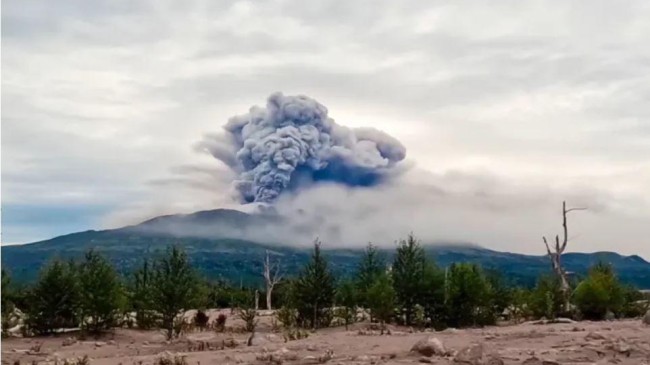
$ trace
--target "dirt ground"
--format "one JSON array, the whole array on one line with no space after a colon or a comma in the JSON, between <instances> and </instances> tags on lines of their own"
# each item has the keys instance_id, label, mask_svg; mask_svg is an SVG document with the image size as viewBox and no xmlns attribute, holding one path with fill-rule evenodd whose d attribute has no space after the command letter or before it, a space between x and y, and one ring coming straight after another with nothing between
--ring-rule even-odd
<instances>
[{"instance_id":1,"label":"dirt ground","mask_svg":"<svg viewBox=\"0 0 650 365\"><path fill-rule=\"evenodd\" d=\"M603 322L584 322L560 324L524 324L460 330L450 329L439 332L420 332L407 328L392 327L389 335L381 335L368 323L356 323L347 330L343 327L329 328L310 333L308 338L286 342L282 332L273 332L270 317L261 317L252 346L247 345L250 334L238 331L244 324L238 319L229 316L226 333L210 331L188 333L178 340L167 342L161 332L119 329L99 339L78 340L71 334L39 338L10 338L2 340L2 364L14 364L17 360L23 364L61 364L66 358L70 363L87 354L92 365L119 364L157 364L161 357L184 357L188 365L223 364L391 364L482 364L487 365L510 364L542 365L565 364L617 364L650 365L650 326L643 325L640 320L627 320ZM431 336L437 338L445 348L443 353L428 357L410 351L414 344Z\"/></svg>"}]
</instances>

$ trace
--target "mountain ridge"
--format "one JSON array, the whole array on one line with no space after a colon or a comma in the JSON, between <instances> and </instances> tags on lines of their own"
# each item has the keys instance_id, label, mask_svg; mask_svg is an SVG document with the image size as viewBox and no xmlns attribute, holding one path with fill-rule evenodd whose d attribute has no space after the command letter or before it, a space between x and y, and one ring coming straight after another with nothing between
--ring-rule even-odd
<instances>
[{"instance_id":1,"label":"mountain ridge","mask_svg":"<svg viewBox=\"0 0 650 365\"><path fill-rule=\"evenodd\" d=\"M208 277L259 285L261 281L261 261L266 249L271 250L281 257L287 274L296 274L309 257L311 246L298 247L239 238L243 233L256 227L283 222L283 218L274 213L251 214L229 209L214 209L185 214L176 214L154 217L133 225L113 229L80 231L22 245L2 246L2 265L9 268L17 281L32 281L37 277L38 269L54 257L67 258L79 257L87 250L92 248L106 255L122 274L127 274L140 264L144 257L157 254L171 244L178 244L186 250L192 261L202 274ZM441 266L446 266L454 262L476 262L487 268L501 271L508 279L517 284L530 286L540 274L550 272L550 263L545 255L535 255L497 251L471 243L458 243L441 242L423 244L428 255L434 257ZM584 275L590 266L599 261L609 262L616 268L621 280L641 288L650 288L650 263L637 255L624 256L612 251L588 252L569 252L562 256L567 269L579 276ZM350 274L356 267L362 248L324 247L324 252L329 256L334 270L343 275ZM381 251L389 260L395 248L379 245Z\"/></svg>"}]
</instances>

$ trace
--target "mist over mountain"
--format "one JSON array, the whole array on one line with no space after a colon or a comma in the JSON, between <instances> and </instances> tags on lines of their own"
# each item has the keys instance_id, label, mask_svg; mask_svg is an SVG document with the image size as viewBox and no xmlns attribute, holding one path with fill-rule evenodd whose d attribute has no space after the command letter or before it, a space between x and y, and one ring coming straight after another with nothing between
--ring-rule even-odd
<instances>
[{"instance_id":1,"label":"mist over mountain","mask_svg":"<svg viewBox=\"0 0 650 365\"><path fill-rule=\"evenodd\" d=\"M273 227L282 226L288 223L287 218L271 210L250 214L235 210L218 209L186 214L159 216L134 225L108 230L78 232L24 245L2 246L2 266L10 271L17 281L27 282L35 279L40 268L54 257L65 258L79 257L87 250L92 248L107 256L117 267L122 274L127 275L147 257L158 254L169 245L174 244L181 246L187 251L193 264L206 277L251 285L261 285L261 268L263 255L268 249L280 258L283 268L288 275L295 274L309 258L313 237L300 246L287 244L281 241L258 239L254 240L246 237L261 237ZM442 267L454 262L476 262L488 269L498 269L509 281L523 285L532 285L539 274L549 272L550 264L547 257L495 251L471 243L451 242L424 242L426 250ZM599 261L609 262L615 267L622 281L643 288L650 288L650 263L637 256L624 256L611 252L567 253L562 257L567 269L577 276L583 275L590 266ZM356 268L362 248L333 248L324 242L325 253L336 272L343 275L351 274ZM376 242L389 261L394 251L394 242Z\"/></svg>"}]
</instances>

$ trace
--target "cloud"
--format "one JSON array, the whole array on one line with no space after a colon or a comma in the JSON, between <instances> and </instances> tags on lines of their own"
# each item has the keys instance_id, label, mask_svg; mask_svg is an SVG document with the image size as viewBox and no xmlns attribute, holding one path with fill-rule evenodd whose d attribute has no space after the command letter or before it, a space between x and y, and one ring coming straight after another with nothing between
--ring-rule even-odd
<instances>
[{"instance_id":1,"label":"cloud","mask_svg":"<svg viewBox=\"0 0 650 365\"><path fill-rule=\"evenodd\" d=\"M423 191L453 191L469 184L467 199L429 198L416 212L445 238L470 239L497 249L511 247L519 251L544 252L536 247L511 244L556 230L555 210L560 201L589 190L605 210L576 215L577 249L610 249L647 255L647 221L650 216L650 123L650 64L650 3L634 0L621 4L585 1L558 4L550 1L435 4L427 1L323 1L315 2L284 1L253 2L189 1L182 6L160 1L98 2L73 1L61 4L43 0L3 1L2 18L2 203L33 207L34 226L21 226L21 236L11 236L13 221L3 219L3 240L24 241L67 232L68 228L43 231L38 207L103 206L83 221L92 228L114 226L152 214L230 206L227 170L220 171L213 158L195 153L191 145L207 131L216 131L229 119L278 89L287 95L307 94L327 106L336 119L352 128L370 125L398 139L408 150L409 162L446 182L424 185ZM488 208L527 198L528 193L548 209L548 229L537 229L536 222L547 222L538 208L511 220L505 210ZM420 184L404 183L383 195L391 205L402 199L416 205ZM352 189L350 195L363 207L369 191ZM194 166L214 174L172 171L177 166ZM478 202L496 186L501 186L485 208ZM295 202L316 200L308 194L294 197ZM413 231L427 230L425 223L413 224ZM528 228L515 232L505 227L514 224ZM457 170L473 179L452 178ZM408 205L392 208L408 214ZM510 201L508 191L522 191ZM472 215L474 201L481 211Z\"/></svg>"}]
</instances>

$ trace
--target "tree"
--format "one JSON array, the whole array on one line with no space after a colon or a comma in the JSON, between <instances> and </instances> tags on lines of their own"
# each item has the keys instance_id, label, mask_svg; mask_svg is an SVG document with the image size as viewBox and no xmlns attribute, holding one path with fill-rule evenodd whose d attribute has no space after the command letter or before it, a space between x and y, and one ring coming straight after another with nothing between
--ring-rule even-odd
<instances>
[{"instance_id":1,"label":"tree","mask_svg":"<svg viewBox=\"0 0 650 365\"><path fill-rule=\"evenodd\" d=\"M427 261L425 265L420 291L421 295L421 302L424 312L425 319L428 320L430 325L436 328L444 328L446 320L445 299L445 275L443 271L432 262Z\"/></svg>"},{"instance_id":2,"label":"tree","mask_svg":"<svg viewBox=\"0 0 650 365\"><path fill-rule=\"evenodd\" d=\"M304 322L308 322L311 328L318 328L325 325L329 325L326 320L330 314L329 312L333 302L335 292L334 285L335 280L328 266L327 260L322 256L319 239L314 241L314 250L310 261L306 264L297 280L295 284L295 289L296 305L300 322L304 325Z\"/></svg>"},{"instance_id":3,"label":"tree","mask_svg":"<svg viewBox=\"0 0 650 365\"><path fill-rule=\"evenodd\" d=\"M56 259L42 270L37 281L30 294L30 306L27 312L26 323L29 329L38 334L46 334L51 333L60 328L76 327L78 325L79 291L78 279L75 274L76 269L73 263L64 263Z\"/></svg>"},{"instance_id":4,"label":"tree","mask_svg":"<svg viewBox=\"0 0 650 365\"><path fill-rule=\"evenodd\" d=\"M548 255L551 260L553 270L560 281L560 285L563 302L563 311L568 313L570 305L569 301L570 299L570 286L568 281L566 272L562 266L561 257L565 250L568 242L567 214L572 211L580 210L584 210L587 208L573 208L567 209L565 200L562 204L563 228L563 239L561 244L559 235L555 235L555 243L554 252L551 251L549 244L545 236L542 237L547 250Z\"/></svg>"},{"instance_id":5,"label":"tree","mask_svg":"<svg viewBox=\"0 0 650 365\"><path fill-rule=\"evenodd\" d=\"M280 262L278 259L273 265L270 261L270 255L269 250L266 250L266 254L263 267L263 276L265 280L266 288L266 305L268 310L272 310L272 293L275 286L281 279L280 270Z\"/></svg>"},{"instance_id":6,"label":"tree","mask_svg":"<svg viewBox=\"0 0 650 365\"><path fill-rule=\"evenodd\" d=\"M359 264L356 276L356 281L358 293L359 304L367 308L369 304L367 297L367 291L376 281L379 276L386 270L386 264L384 259L381 255L376 246L369 243L365 249Z\"/></svg>"},{"instance_id":7,"label":"tree","mask_svg":"<svg viewBox=\"0 0 650 365\"><path fill-rule=\"evenodd\" d=\"M6 270L2 267L1 274L1 293L0 291L1 298L1 315L2 335L6 336L9 325L11 315L14 309L14 305L13 301L11 297L11 287L10 289L11 280L10 276Z\"/></svg>"},{"instance_id":8,"label":"tree","mask_svg":"<svg viewBox=\"0 0 650 365\"><path fill-rule=\"evenodd\" d=\"M508 286L500 272L495 270L484 270L485 277L490 287L492 296L491 301L497 314L503 313L505 309L513 303L513 298L514 292L513 288Z\"/></svg>"},{"instance_id":9,"label":"tree","mask_svg":"<svg viewBox=\"0 0 650 365\"><path fill-rule=\"evenodd\" d=\"M357 295L355 286L353 282L349 280L342 281L336 291L336 303L339 307L338 314L339 317L344 319L346 331L350 323L355 322L357 310Z\"/></svg>"},{"instance_id":10,"label":"tree","mask_svg":"<svg viewBox=\"0 0 650 365\"><path fill-rule=\"evenodd\" d=\"M559 278L555 275L551 276L546 275L539 278L534 289L533 289L528 297L529 302L527 306L530 310L532 315L537 318L544 317L548 319L554 319L563 312L564 302L563 295Z\"/></svg>"},{"instance_id":11,"label":"tree","mask_svg":"<svg viewBox=\"0 0 650 365\"><path fill-rule=\"evenodd\" d=\"M596 320L601 320L605 318L608 311L619 315L622 311L625 303L625 294L622 286L617 279L611 266L603 263L599 263L590 269L588 276L577 286L573 294L573 298L576 305L581 314L587 319Z\"/></svg>"},{"instance_id":12,"label":"tree","mask_svg":"<svg viewBox=\"0 0 650 365\"><path fill-rule=\"evenodd\" d=\"M82 326L91 332L96 334L113 327L120 308L123 304L123 294L121 284L112 266L100 255L92 250L89 250L85 255L84 261L78 267L79 281L80 287L80 307Z\"/></svg>"},{"instance_id":13,"label":"tree","mask_svg":"<svg viewBox=\"0 0 650 365\"><path fill-rule=\"evenodd\" d=\"M133 273L133 277L130 292L130 303L136 317L137 326L142 329L150 329L155 324L157 317L154 310L153 293L153 274L151 266L148 260L145 259L141 267Z\"/></svg>"},{"instance_id":14,"label":"tree","mask_svg":"<svg viewBox=\"0 0 650 365\"><path fill-rule=\"evenodd\" d=\"M384 333L385 325L386 323L390 322L394 314L396 296L393 284L389 275L382 272L368 290L367 297L371 313L376 319L380 321L382 335Z\"/></svg>"},{"instance_id":15,"label":"tree","mask_svg":"<svg viewBox=\"0 0 650 365\"><path fill-rule=\"evenodd\" d=\"M405 240L401 240L398 245L392 268L392 273L393 283L398 303L404 316L407 325L411 325L416 304L421 300L421 294L422 282L426 264L426 257L424 251L419 242L411 232Z\"/></svg>"},{"instance_id":16,"label":"tree","mask_svg":"<svg viewBox=\"0 0 650 365\"><path fill-rule=\"evenodd\" d=\"M453 327L480 326L492 324L495 322L495 314L491 300L492 298L490 286L478 264L462 263L460 264L452 264L449 268L447 276L447 295L446 303L448 315L448 324Z\"/></svg>"},{"instance_id":17,"label":"tree","mask_svg":"<svg viewBox=\"0 0 650 365\"><path fill-rule=\"evenodd\" d=\"M196 276L188 261L187 254L177 247L173 246L167 249L166 255L154 262L152 296L155 309L162 315L162 326L166 330L167 338L170 339L174 336L174 321L180 312L191 308L194 301L197 288L197 283Z\"/></svg>"}]
</instances>

